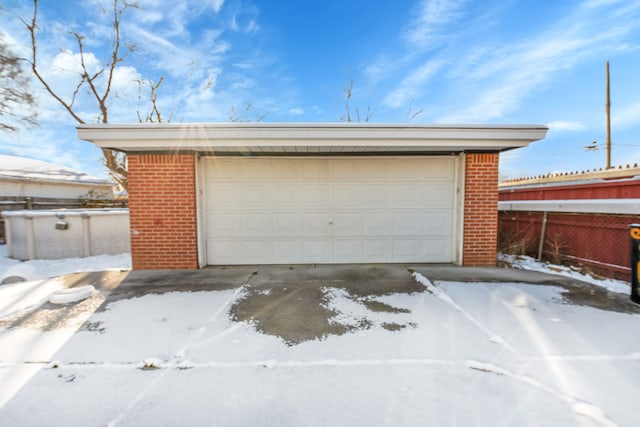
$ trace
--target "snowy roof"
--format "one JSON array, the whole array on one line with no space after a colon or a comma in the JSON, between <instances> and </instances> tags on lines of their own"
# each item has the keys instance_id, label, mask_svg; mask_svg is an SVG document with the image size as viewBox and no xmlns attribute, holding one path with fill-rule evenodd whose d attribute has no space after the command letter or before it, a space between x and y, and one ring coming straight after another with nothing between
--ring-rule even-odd
<instances>
[{"instance_id":1,"label":"snowy roof","mask_svg":"<svg viewBox=\"0 0 640 427\"><path fill-rule=\"evenodd\" d=\"M26 181L36 181L55 182L75 184L88 184L113 185L107 181L100 179L83 172L63 166L47 162L21 157L0 154L0 179L4 179Z\"/></svg>"}]
</instances>

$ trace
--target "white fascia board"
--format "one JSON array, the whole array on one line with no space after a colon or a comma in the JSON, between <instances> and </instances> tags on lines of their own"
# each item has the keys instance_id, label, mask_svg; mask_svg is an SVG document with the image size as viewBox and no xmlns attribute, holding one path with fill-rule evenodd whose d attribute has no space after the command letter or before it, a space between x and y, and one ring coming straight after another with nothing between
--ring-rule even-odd
<instances>
[{"instance_id":1,"label":"white fascia board","mask_svg":"<svg viewBox=\"0 0 640 427\"><path fill-rule=\"evenodd\" d=\"M640 215L640 199L580 199L576 200L550 200L528 201L499 201L499 211L523 211L546 212L583 213L617 214Z\"/></svg>"},{"instance_id":2,"label":"white fascia board","mask_svg":"<svg viewBox=\"0 0 640 427\"><path fill-rule=\"evenodd\" d=\"M236 147L244 149L255 147L365 147L414 148L428 151L445 150L449 151L482 150L500 151L526 146L530 143L545 137L548 128L542 125L417 125L395 124L285 123L234 123L230 124L177 124L81 125L77 127L79 138L92 142L99 147L130 151L164 151L177 150L214 151L218 147Z\"/></svg>"}]
</instances>

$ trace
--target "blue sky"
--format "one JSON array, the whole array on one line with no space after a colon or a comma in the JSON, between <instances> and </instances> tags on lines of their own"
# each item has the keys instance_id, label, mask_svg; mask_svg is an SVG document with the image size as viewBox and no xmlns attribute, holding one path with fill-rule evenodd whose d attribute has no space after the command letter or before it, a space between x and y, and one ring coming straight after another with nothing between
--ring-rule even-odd
<instances>
[{"instance_id":1,"label":"blue sky","mask_svg":"<svg viewBox=\"0 0 640 427\"><path fill-rule=\"evenodd\" d=\"M111 123L137 123L136 111L146 112L147 105L139 102L137 80L165 78L158 97L162 114L176 122L227 122L233 108L237 119L254 120L268 112L264 122L338 122L344 111L344 89L353 78L353 104L364 118L369 107L373 113L370 122L514 124L545 124L551 128L546 139L523 149L506 152L501 159L501 176L512 177L604 167L605 150L586 151L583 147L594 141L605 143L605 61L611 62L612 132L614 165L640 162L640 0L533 1L413 0L394 1L338 0L313 1L219 0L197 1L138 0L139 8L125 11L121 28L125 43L135 43L137 51L120 64L110 105ZM84 33L89 65L95 67L107 60L109 17L98 12L109 7L109 0L59 1L41 0L40 13L41 66L54 86L68 98L73 91L78 49L66 31ZM40 95L40 127L22 130L16 135L0 134L0 152L56 162L104 177L100 152L89 143L77 140L74 122L51 98ZM0 26L14 45L14 50L26 55L27 34L16 16L30 17L30 1L4 0ZM86 120L92 122L97 107L81 94L76 106ZM32 90L43 93L36 81Z\"/></svg>"}]
</instances>

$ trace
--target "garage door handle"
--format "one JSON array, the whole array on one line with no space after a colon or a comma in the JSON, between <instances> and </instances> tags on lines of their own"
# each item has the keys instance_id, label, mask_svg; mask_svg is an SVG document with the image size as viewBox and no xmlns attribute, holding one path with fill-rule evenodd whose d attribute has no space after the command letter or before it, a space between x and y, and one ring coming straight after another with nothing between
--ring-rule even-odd
<instances>
[{"instance_id":1,"label":"garage door handle","mask_svg":"<svg viewBox=\"0 0 640 427\"><path fill-rule=\"evenodd\" d=\"M329 225L333 225L333 222L331 221L327 224Z\"/></svg>"}]
</instances>

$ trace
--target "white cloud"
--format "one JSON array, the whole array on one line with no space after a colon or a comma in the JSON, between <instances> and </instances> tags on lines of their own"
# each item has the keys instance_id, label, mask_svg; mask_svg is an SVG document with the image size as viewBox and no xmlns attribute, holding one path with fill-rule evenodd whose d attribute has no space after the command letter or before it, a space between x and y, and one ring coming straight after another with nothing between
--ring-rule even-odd
<instances>
[{"instance_id":1,"label":"white cloud","mask_svg":"<svg viewBox=\"0 0 640 427\"><path fill-rule=\"evenodd\" d=\"M584 61L615 49L625 42L621 39L634 27L632 22L619 22L616 26L599 28L597 24L602 16L585 16L585 11L581 9L557 24L555 28L548 31L539 36L517 44L508 44L493 48L493 53L484 61L477 62L471 71L463 76L458 76L460 85L468 85L467 92L476 94L466 105L435 120L439 122L482 122L499 118L518 107L524 98L528 96L537 88L548 82L557 73L571 68Z\"/></svg>"},{"instance_id":2,"label":"white cloud","mask_svg":"<svg viewBox=\"0 0 640 427\"><path fill-rule=\"evenodd\" d=\"M502 41L496 37L477 37L486 33L486 26L505 18L506 6L487 9L481 19L471 14L472 7L464 0L422 0L416 17L408 25L403 35L408 44L406 49L398 54L380 53L376 60L363 67L363 75L376 86L393 84L383 99L384 105L394 108L405 107L413 100L430 99L430 103L438 102L437 107L429 110L439 112L439 117L432 117L428 120L442 123L471 122L483 122L501 118L517 109L527 97L550 82L557 76L589 60L619 51L640 48L635 41L630 48L631 36L636 29L640 2L627 3L623 1L594 1L571 8L568 14L553 21L548 19L549 26L531 29L528 38ZM629 120L621 112L620 121ZM438 87L431 83L438 81Z\"/></svg>"},{"instance_id":3,"label":"white cloud","mask_svg":"<svg viewBox=\"0 0 640 427\"><path fill-rule=\"evenodd\" d=\"M621 127L625 127L631 125L640 125L640 101L635 103L613 109L611 113L611 122L613 126Z\"/></svg>"},{"instance_id":4,"label":"white cloud","mask_svg":"<svg viewBox=\"0 0 640 427\"><path fill-rule=\"evenodd\" d=\"M304 109L300 108L292 108L288 110L289 114L294 115L300 115L304 114Z\"/></svg>"},{"instance_id":5,"label":"white cloud","mask_svg":"<svg viewBox=\"0 0 640 427\"><path fill-rule=\"evenodd\" d=\"M243 15L234 14L229 24L229 28L235 31L241 32L246 34L250 34L259 31L260 27L257 22L254 18L249 18L245 20Z\"/></svg>"},{"instance_id":6,"label":"white cloud","mask_svg":"<svg viewBox=\"0 0 640 427\"><path fill-rule=\"evenodd\" d=\"M50 67L51 72L55 74L68 76L68 73L78 74L82 74L83 71L82 66L82 59L84 59L85 66L90 73L95 73L100 69L101 63L92 52L85 52L83 56L78 53L74 53L68 50L61 51L54 57Z\"/></svg>"},{"instance_id":7,"label":"white cloud","mask_svg":"<svg viewBox=\"0 0 640 427\"><path fill-rule=\"evenodd\" d=\"M546 124L547 127L551 130L560 131L579 131L587 129L582 123L573 121L554 121Z\"/></svg>"},{"instance_id":8,"label":"white cloud","mask_svg":"<svg viewBox=\"0 0 640 427\"><path fill-rule=\"evenodd\" d=\"M142 80L143 78L139 72L134 67L128 66L120 66L116 68L115 67L114 71L112 83L112 88L117 91L124 91L122 92L130 91L138 86L136 82Z\"/></svg>"},{"instance_id":9,"label":"white cloud","mask_svg":"<svg viewBox=\"0 0 640 427\"><path fill-rule=\"evenodd\" d=\"M217 13L219 13L219 12L223 6L224 2L224 0L213 0L212 3L213 10Z\"/></svg>"},{"instance_id":10,"label":"white cloud","mask_svg":"<svg viewBox=\"0 0 640 427\"><path fill-rule=\"evenodd\" d=\"M251 79L244 77L243 77L231 85L231 89L235 90L238 89L246 89L251 88L255 86L255 81Z\"/></svg>"},{"instance_id":11,"label":"white cloud","mask_svg":"<svg viewBox=\"0 0 640 427\"><path fill-rule=\"evenodd\" d=\"M406 32L405 37L412 43L424 47L431 47L442 38L443 34L440 30L461 17L463 6L466 0L422 0L419 10L417 18L413 20Z\"/></svg>"},{"instance_id":12,"label":"white cloud","mask_svg":"<svg viewBox=\"0 0 640 427\"><path fill-rule=\"evenodd\" d=\"M441 68L443 64L440 60L427 61L428 62L417 68L400 83L400 85L384 98L384 103L389 106L395 108L405 105L418 95L421 90L427 83Z\"/></svg>"}]
</instances>

